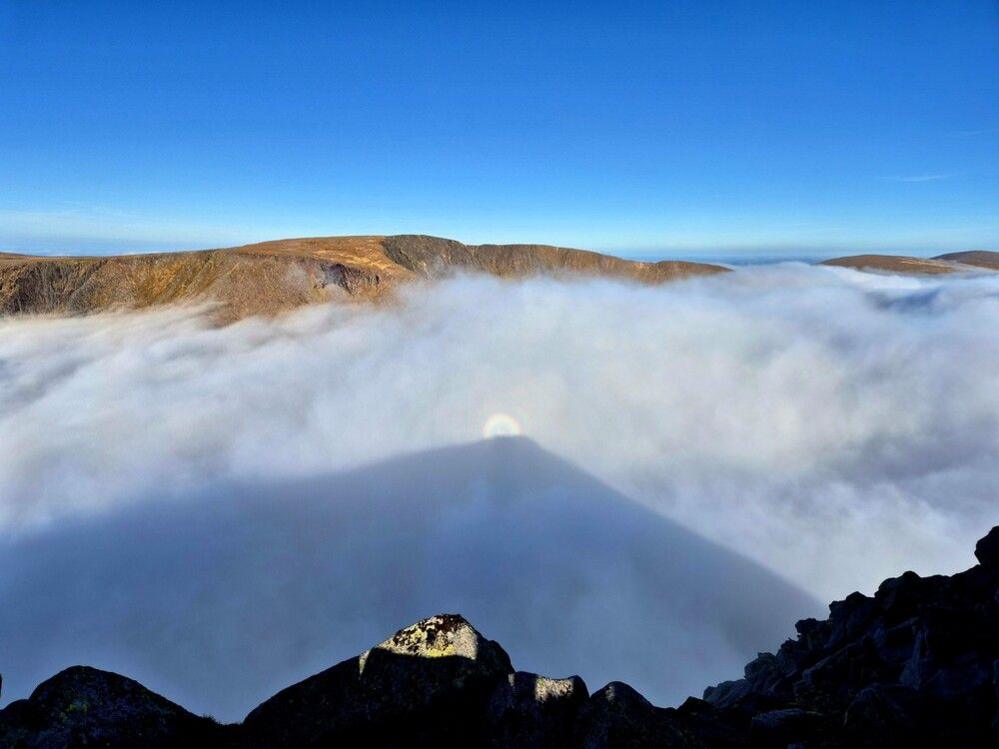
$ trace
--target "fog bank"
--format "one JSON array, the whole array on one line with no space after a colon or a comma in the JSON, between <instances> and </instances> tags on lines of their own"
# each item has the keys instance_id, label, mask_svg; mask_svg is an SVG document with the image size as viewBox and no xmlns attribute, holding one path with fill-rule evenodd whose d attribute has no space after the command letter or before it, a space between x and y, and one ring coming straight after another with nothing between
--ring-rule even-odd
<instances>
[{"instance_id":1,"label":"fog bank","mask_svg":"<svg viewBox=\"0 0 999 749\"><path fill-rule=\"evenodd\" d=\"M143 610L147 579L102 579L110 565L88 567L79 584L63 584L57 596L28 601L34 580L57 579L65 555L94 541L86 529L103 522L110 547L132 544L135 524L148 529L170 507L187 507L198 549L255 539L254 513L290 500L281 489L398 455L477 439L490 415L508 413L541 447L584 468L619 492L770 569L824 601L910 568L926 574L968 567L974 540L999 519L995 490L999 450L999 279L992 277L914 279L787 264L652 288L597 281L568 283L540 280L514 284L481 277L407 289L400 303L377 308L347 305L305 309L277 320L247 320L218 330L195 309L64 319L0 321L0 529L4 555L25 554L30 563L0 566L0 643L39 620L66 642L102 619L97 608L87 622L83 603L116 589L113 611ZM351 570L359 586L327 586L314 613L342 621L310 620L295 613L306 593L290 597L288 619L258 630L261 644L279 627L300 644L299 663L350 645L362 648L410 620L388 621L398 564L390 542L379 548L376 527L366 537L379 553L362 557ZM238 562L207 595L200 632L212 642L213 623L250 615L240 610L221 617L227 586L246 597L307 567L289 540L286 554L269 555L266 576L246 553L221 556ZM665 677L658 694L697 690L720 663L690 665L713 648L735 663L750 646L704 614L675 627L673 637L690 636L690 662L675 667L688 681ZM196 560L182 574L177 551L150 590L188 592L200 580ZM490 621L471 621L508 645L506 614L482 607ZM242 513L233 486L273 488ZM191 508L213 504L244 522L214 524ZM503 602L519 601L518 577L491 579ZM618 678L642 682L638 658L623 658ZM333 634L351 609L363 612L348 637ZM587 566L587 584L605 594L621 583L618 575L597 586ZM484 537L491 524L478 524L451 539ZM323 503L352 502L333 488L319 494ZM569 601L571 591L553 583L545 594ZM120 643L107 646L106 658L128 660ZM538 526L553 534L567 511ZM643 596L616 601L624 615ZM168 537L184 537L179 514ZM534 527L505 520L507 530ZM354 602L331 598L352 590ZM411 605L442 599L416 596ZM644 623L632 636L650 636ZM561 536L554 549L577 539Z\"/></svg>"}]
</instances>

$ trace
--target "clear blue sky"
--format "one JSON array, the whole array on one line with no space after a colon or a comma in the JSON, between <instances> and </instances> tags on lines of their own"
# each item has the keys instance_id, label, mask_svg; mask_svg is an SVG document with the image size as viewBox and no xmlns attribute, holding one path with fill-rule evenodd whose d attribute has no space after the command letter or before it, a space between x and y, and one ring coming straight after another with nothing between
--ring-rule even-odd
<instances>
[{"instance_id":1,"label":"clear blue sky","mask_svg":"<svg viewBox=\"0 0 999 749\"><path fill-rule=\"evenodd\" d=\"M0 249L87 252L218 246L287 236L420 232L472 241L535 241L652 255L745 252L893 251L919 253L976 248L999 250L999 11L995 2L818 2L408 3L83 2L0 0Z\"/></svg>"}]
</instances>

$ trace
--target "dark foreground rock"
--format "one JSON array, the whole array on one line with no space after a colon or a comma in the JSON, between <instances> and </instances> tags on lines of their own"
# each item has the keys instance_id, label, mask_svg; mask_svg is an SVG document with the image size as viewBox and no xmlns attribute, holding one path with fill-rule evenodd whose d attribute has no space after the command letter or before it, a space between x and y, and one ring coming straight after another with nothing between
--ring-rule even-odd
<instances>
[{"instance_id":1,"label":"dark foreground rock","mask_svg":"<svg viewBox=\"0 0 999 749\"><path fill-rule=\"evenodd\" d=\"M62 671L37 687L28 699L13 702L0 712L0 746L30 749L54 747L119 747L123 749L175 747L181 738L190 746L212 746L223 742L232 729L218 725L211 719L196 716L131 679L113 673L77 665Z\"/></svg>"},{"instance_id":2,"label":"dark foreground rock","mask_svg":"<svg viewBox=\"0 0 999 749\"><path fill-rule=\"evenodd\" d=\"M399 737L414 745L435 746L442 743L461 745L480 741L483 737L485 709L492 693L513 672L509 658L499 645L482 637L468 622L458 615L437 615L404 629L371 650L287 688L253 710L244 721L244 730L270 746L325 746L343 742L365 746L394 745Z\"/></svg>"},{"instance_id":3,"label":"dark foreground rock","mask_svg":"<svg viewBox=\"0 0 999 749\"><path fill-rule=\"evenodd\" d=\"M999 526L978 543L975 552L980 564L955 576L920 577L911 571L882 583L872 598L855 592L842 601L832 603L827 621L809 619L797 622L798 639L785 642L775 654L763 654L746 666L744 679L718 685L705 691L705 700L729 716L750 724L749 736L756 744L782 746L797 742L809 747L906 745L952 747L999 746Z\"/></svg>"},{"instance_id":4,"label":"dark foreground rock","mask_svg":"<svg viewBox=\"0 0 999 749\"><path fill-rule=\"evenodd\" d=\"M283 690L253 710L241 724L225 726L197 716L123 676L84 667L69 668L39 686L29 699L14 702L0 712L0 748L48 749L67 747L259 747L281 749L320 747L570 747L584 749L657 747L691 749L750 747L999 747L999 526L976 545L977 566L958 575L921 578L911 571L883 583L872 597L857 593L830 605L829 619L799 621L797 639L785 642L775 654L763 654L746 666L744 678L707 689L703 699L691 698L678 708L657 708L625 683L613 682L591 695L580 678L553 679L514 670L505 652L458 615L439 615L416 623L368 651Z\"/></svg>"}]
</instances>

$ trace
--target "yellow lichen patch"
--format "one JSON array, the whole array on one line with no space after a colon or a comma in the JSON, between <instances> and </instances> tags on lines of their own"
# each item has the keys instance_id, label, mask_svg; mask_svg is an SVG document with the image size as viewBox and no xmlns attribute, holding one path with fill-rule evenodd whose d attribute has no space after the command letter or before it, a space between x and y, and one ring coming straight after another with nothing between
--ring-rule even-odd
<instances>
[{"instance_id":1,"label":"yellow lichen patch","mask_svg":"<svg viewBox=\"0 0 999 749\"><path fill-rule=\"evenodd\" d=\"M415 658L435 658L460 657L474 660L478 654L480 635L462 617L455 615L437 615L423 620L400 631L373 649ZM368 650L359 657L359 669L362 674L372 651Z\"/></svg>"}]
</instances>

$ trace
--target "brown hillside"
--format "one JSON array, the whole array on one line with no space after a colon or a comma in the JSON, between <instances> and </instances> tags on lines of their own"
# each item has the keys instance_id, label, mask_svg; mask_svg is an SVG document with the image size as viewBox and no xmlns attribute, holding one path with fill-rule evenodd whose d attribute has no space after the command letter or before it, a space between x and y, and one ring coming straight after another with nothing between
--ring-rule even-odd
<instances>
[{"instance_id":1,"label":"brown hillside","mask_svg":"<svg viewBox=\"0 0 999 749\"><path fill-rule=\"evenodd\" d=\"M219 250L96 257L45 257L0 254L0 314L80 314L174 303L217 303L219 320L230 321L254 314L272 314L303 305L340 298L377 299L404 281L420 278L436 279L458 272L482 272L512 279L540 274L562 276L599 276L653 283L726 271L720 266L674 261L651 263L634 262L593 252L538 245L466 245L450 240L424 236L362 236L280 240Z\"/></svg>"},{"instance_id":2,"label":"brown hillside","mask_svg":"<svg viewBox=\"0 0 999 749\"><path fill-rule=\"evenodd\" d=\"M831 259L822 261L822 265L845 267L861 270L888 273L919 274L946 274L968 269L941 259L929 259L901 256L866 254Z\"/></svg>"},{"instance_id":3,"label":"brown hillside","mask_svg":"<svg viewBox=\"0 0 999 749\"><path fill-rule=\"evenodd\" d=\"M950 253L938 256L934 259L964 264L973 266L999 270L999 252L978 250L980 251L970 251Z\"/></svg>"}]
</instances>

